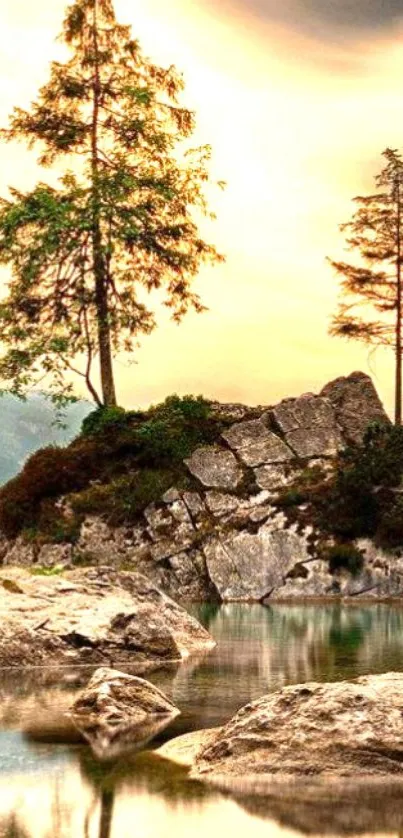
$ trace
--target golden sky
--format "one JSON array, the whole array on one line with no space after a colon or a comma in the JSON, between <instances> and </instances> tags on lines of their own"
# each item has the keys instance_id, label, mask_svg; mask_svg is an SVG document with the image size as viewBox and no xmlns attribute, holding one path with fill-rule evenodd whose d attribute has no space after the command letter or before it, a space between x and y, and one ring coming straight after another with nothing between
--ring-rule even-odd
<instances>
[{"instance_id":1,"label":"golden sky","mask_svg":"<svg viewBox=\"0 0 403 838\"><path fill-rule=\"evenodd\" d=\"M224 194L218 192L212 201L219 218L209 233L227 257L226 265L203 269L196 285L210 311L203 315L190 314L178 328L162 313L159 329L143 340L133 365L118 361L117 372L120 401L128 406L146 405L172 393L200 393L213 398L268 404L282 397L321 388L329 379L359 369L374 373L377 386L390 408L392 400L393 362L387 353L380 352L368 362L368 349L327 337L328 323L337 300L337 282L325 258L343 256L343 242L337 225L351 216L351 197L371 189L384 147L403 147L403 0L216 0L115 0L118 18L133 25L133 32L152 59L181 68L187 83L185 102L198 112L198 139L213 146L213 173L229 183ZM13 104L28 105L47 76L48 63L59 51L53 40L60 30L65 0L15 0L0 3L0 121L4 124ZM38 176L34 154L21 146L1 147L0 191L4 194L9 183L22 187L33 185Z\"/></svg>"}]
</instances>

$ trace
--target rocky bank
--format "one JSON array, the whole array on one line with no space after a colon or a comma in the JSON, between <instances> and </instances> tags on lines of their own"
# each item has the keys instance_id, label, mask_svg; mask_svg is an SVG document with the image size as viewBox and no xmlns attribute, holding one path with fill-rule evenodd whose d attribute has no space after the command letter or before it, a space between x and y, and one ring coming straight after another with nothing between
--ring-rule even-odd
<instances>
[{"instance_id":1,"label":"rocky bank","mask_svg":"<svg viewBox=\"0 0 403 838\"><path fill-rule=\"evenodd\" d=\"M358 545L365 558L363 570L353 578L348 572L333 576L319 549L321 534L308 522L292 522L274 502L279 492L294 482L297 475L317 467L331 472L336 455L349 443L360 443L369 423L389 421L371 380L367 375L359 372L331 382L318 394L309 393L268 408L213 404L211 408L217 417L225 416L227 426L215 444L197 448L185 463L193 488L184 490L173 486L155 503L149 504L135 525L112 527L99 515L88 515L83 522L76 543L32 544L20 537L13 541L2 539L0 556L4 565L31 565L68 567L78 562L120 568L131 568L142 574L176 600L270 601L318 597L398 597L403 595L403 561L398 552L388 555L375 548L371 541L361 541Z\"/></svg>"}]
</instances>

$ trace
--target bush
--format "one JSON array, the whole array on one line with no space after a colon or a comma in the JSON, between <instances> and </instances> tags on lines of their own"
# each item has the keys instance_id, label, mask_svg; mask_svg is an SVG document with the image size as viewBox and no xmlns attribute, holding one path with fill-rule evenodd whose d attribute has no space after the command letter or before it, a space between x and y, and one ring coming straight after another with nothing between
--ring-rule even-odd
<instances>
[{"instance_id":1,"label":"bush","mask_svg":"<svg viewBox=\"0 0 403 838\"><path fill-rule=\"evenodd\" d=\"M214 442L219 434L220 430L219 424L211 415L210 405L201 397L188 396L181 399L176 395L167 398L165 402L149 411L145 420L136 431L135 435L139 448L140 461L148 465L154 464L158 465L162 462L173 464L182 462L197 446Z\"/></svg>"},{"instance_id":2,"label":"bush","mask_svg":"<svg viewBox=\"0 0 403 838\"><path fill-rule=\"evenodd\" d=\"M364 561L362 553L352 544L348 543L344 544L338 544L328 550L327 557L329 564L329 570L332 575L343 569L348 571L354 576L358 575L361 571L363 567Z\"/></svg>"},{"instance_id":3,"label":"bush","mask_svg":"<svg viewBox=\"0 0 403 838\"><path fill-rule=\"evenodd\" d=\"M121 407L113 406L115 407L101 407L92 412L83 420L81 432L83 436L95 436L111 432L122 431L129 425L136 414L131 412L127 412Z\"/></svg>"},{"instance_id":4,"label":"bush","mask_svg":"<svg viewBox=\"0 0 403 838\"><path fill-rule=\"evenodd\" d=\"M101 511L102 502L107 504L112 516L122 519L124 509L128 510L128 519L132 518L136 511L158 497L158 491L165 491L168 478L173 482L186 473L182 461L199 445L214 442L223 428L216 418L212 417L209 403L201 397L189 396L182 398L175 395L144 413L128 411L115 407L96 410L84 420L82 434L66 448L50 447L37 452L28 461L20 474L0 489L0 529L9 537L15 537L21 530L43 532L56 541L73 540L76 536L76 523L71 524L72 530L62 520L54 502L61 496L80 495L81 500L74 501L91 512ZM144 470L144 476L139 477L139 469ZM99 481L100 486L93 487L94 481Z\"/></svg>"},{"instance_id":5,"label":"bush","mask_svg":"<svg viewBox=\"0 0 403 838\"><path fill-rule=\"evenodd\" d=\"M377 542L382 546L391 548L403 545L403 498L400 496L395 497L391 507L385 509L381 517L377 531L376 538Z\"/></svg>"},{"instance_id":6,"label":"bush","mask_svg":"<svg viewBox=\"0 0 403 838\"><path fill-rule=\"evenodd\" d=\"M144 469L134 474L122 477L105 485L94 485L77 494L70 496L70 502L73 510L77 515L96 514L103 515L111 525L118 525L135 521L149 504L158 500L172 485L176 480L177 475L170 470L154 470Z\"/></svg>"},{"instance_id":7,"label":"bush","mask_svg":"<svg viewBox=\"0 0 403 838\"><path fill-rule=\"evenodd\" d=\"M364 439L363 445L351 447L342 454L334 477L316 500L320 526L327 531L345 538L372 537L384 530L382 520L393 502L394 488L400 485L403 472L403 427L375 424L369 427Z\"/></svg>"},{"instance_id":8,"label":"bush","mask_svg":"<svg viewBox=\"0 0 403 838\"><path fill-rule=\"evenodd\" d=\"M14 537L23 529L35 527L39 520L42 508L41 504L44 499L55 498L83 487L96 472L99 460L94 446L73 444L67 448L50 447L40 450L30 457L20 474L0 489L0 529L7 537Z\"/></svg>"},{"instance_id":9,"label":"bush","mask_svg":"<svg viewBox=\"0 0 403 838\"><path fill-rule=\"evenodd\" d=\"M292 487L287 489L280 493L276 500L276 506L280 508L288 508L301 505L307 501L308 497L307 492L300 489L296 487Z\"/></svg>"}]
</instances>

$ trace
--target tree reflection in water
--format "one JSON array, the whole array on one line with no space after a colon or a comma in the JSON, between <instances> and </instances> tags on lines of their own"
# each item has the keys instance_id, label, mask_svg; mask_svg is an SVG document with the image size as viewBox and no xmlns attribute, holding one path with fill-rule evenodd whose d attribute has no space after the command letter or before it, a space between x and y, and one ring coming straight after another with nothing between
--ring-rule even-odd
<instances>
[{"instance_id":1,"label":"tree reflection in water","mask_svg":"<svg viewBox=\"0 0 403 838\"><path fill-rule=\"evenodd\" d=\"M168 695L183 713L162 736L167 738L197 728L214 727L228 720L239 707L260 696L288 684L310 680L327 681L356 677L363 674L403 669L403 607L383 604L346 606L340 604L308 605L274 604L269 607L244 605L204 606L198 612L217 641L217 648L200 657L191 657L178 668L156 671L147 676ZM188 780L185 769L169 766L153 753L130 754L108 763L98 763L87 747L66 739L66 745L59 745L68 729L56 729L54 744L49 733L49 712L60 705L82 682L65 681L65 675L39 683L38 675L18 673L18 682L5 673L0 686L0 727L26 730L25 749L18 753L18 740L4 734L3 777L6 785L10 776L16 795L5 802L11 811L0 823L0 838L119 838L125 816L130 829L132 812L155 812L159 806L166 807L160 816L166 819L173 808L183 820L194 818L195 834L200 835L197 825L203 823L203 812L210 806L212 792ZM350 834L353 823L357 833L363 828L399 827L402 822L400 800L381 794L378 801L372 793L365 804L325 800L319 805L292 796L285 799L259 800L242 796L242 810L261 819L265 813L276 823L305 833L332 822L336 833ZM32 797L26 792L28 773L17 776L15 766L24 765L24 759L38 771L38 789ZM46 696L41 713L32 720L32 704L37 708L42 696ZM38 798L44 799L42 812L38 807ZM190 816L192 803L200 804ZM365 811L372 812L372 821L365 816ZM251 822L251 838L256 834Z\"/></svg>"}]
</instances>

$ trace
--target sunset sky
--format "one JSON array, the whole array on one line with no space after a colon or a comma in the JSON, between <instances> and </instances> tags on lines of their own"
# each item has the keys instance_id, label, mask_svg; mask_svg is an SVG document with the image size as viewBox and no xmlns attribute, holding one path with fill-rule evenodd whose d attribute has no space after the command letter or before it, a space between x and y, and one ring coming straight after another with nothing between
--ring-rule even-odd
<instances>
[{"instance_id":1,"label":"sunset sky","mask_svg":"<svg viewBox=\"0 0 403 838\"><path fill-rule=\"evenodd\" d=\"M123 22L130 22L147 55L164 64L175 63L187 80L185 102L198 113L197 139L213 145L213 173L229 183L225 192L212 195L218 220L207 233L227 256L226 265L202 270L197 285L209 312L203 315L189 315L180 327L171 324L165 314L159 315L160 328L143 341L133 366L123 360L116 366L120 399L126 406L147 405L174 391L252 403L270 403L282 397L320 388L330 379L359 368L371 373L389 408L392 401L393 358L381 351L368 362L368 349L327 337L327 330L339 289L325 256L343 256L343 243L337 224L350 218L352 196L370 190L385 146L403 148L403 0L168 0L115 0L117 14ZM59 53L54 40L60 29L66 0L14 0L0 4L0 121L4 124L13 104L27 106L46 79L49 61ZM32 186L38 177L34 154L21 146L2 146L0 192L6 194L7 185Z\"/></svg>"}]
</instances>

